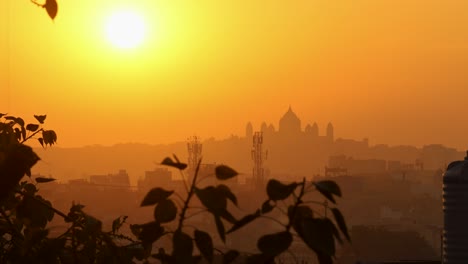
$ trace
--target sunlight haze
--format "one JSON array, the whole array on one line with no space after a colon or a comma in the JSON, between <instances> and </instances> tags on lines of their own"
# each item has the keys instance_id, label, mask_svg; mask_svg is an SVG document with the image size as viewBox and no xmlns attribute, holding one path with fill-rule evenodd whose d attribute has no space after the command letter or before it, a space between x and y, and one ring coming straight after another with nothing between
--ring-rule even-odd
<instances>
[{"instance_id":1,"label":"sunlight haze","mask_svg":"<svg viewBox=\"0 0 468 264\"><path fill-rule=\"evenodd\" d=\"M291 107L304 124L317 122L322 132L328 122L333 122L336 137L359 139L369 138L371 144L383 143L392 145L409 144L418 146L439 143L460 149L468 148L468 123L464 107L468 96L468 1L400 0L317 1L313 0L231 1L204 0L200 1L104 0L59 1L59 14L52 22L42 9L24 0L7 0L7 4L0 11L0 111L31 118L33 114L48 114L47 124L59 134L58 146L73 147L96 144L109 145L124 142L135 142L156 144L182 141L195 134L204 139L212 137L221 138L244 134L246 124L250 121L258 131L263 121L278 127L278 119ZM127 6L142 21L145 32L139 45L124 51L115 47L120 45L106 36L106 22L120 6Z\"/></svg>"}]
</instances>

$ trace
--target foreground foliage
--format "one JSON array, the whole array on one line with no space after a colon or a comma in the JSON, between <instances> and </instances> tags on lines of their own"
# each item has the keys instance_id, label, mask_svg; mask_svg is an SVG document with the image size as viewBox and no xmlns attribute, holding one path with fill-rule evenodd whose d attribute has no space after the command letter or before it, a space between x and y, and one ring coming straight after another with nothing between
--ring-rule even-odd
<instances>
[{"instance_id":1,"label":"foreground foliage","mask_svg":"<svg viewBox=\"0 0 468 264\"><path fill-rule=\"evenodd\" d=\"M275 258L290 248L294 239L299 239L313 251L321 264L332 263L336 242L342 243L344 239L350 240L345 221L339 209L317 201L305 201L305 194L316 190L332 203L336 203L335 197L341 197L341 190L334 181L307 182L305 178L300 182L283 183L274 179L269 180L266 187L267 198L256 211L237 219L228 209L228 202L237 206L237 197L223 181L236 177L238 173L228 166L220 165L215 168L214 175L220 184L199 187L199 171L201 159L193 172L190 184L184 180L187 192L186 197L176 202L174 191L156 187L150 190L141 202L141 206L154 206L154 220L147 223L129 225L134 237L123 235L120 230L123 225L127 221L127 217L119 217L113 221L112 230L104 231L101 221L83 212L84 205L73 204L67 214L55 209L49 201L37 194L39 185L55 180L51 178L31 178L31 168L39 159L32 149L23 143L35 137L43 147L51 146L57 142L57 134L52 130L46 130L42 127L47 116L34 116L38 123L25 124L22 118L0 114L0 263L130 263L137 260L147 262L152 259L156 259L163 263L198 263L203 260L213 264L216 255L222 255L222 263L230 263L243 257L247 263L274 263ZM262 236L257 240L258 253L246 255L234 249L223 252L216 248L212 236L209 232L198 227L187 227L186 222L194 198L203 206L202 212L212 216L219 239L225 243L226 236L242 228L260 218L268 218L282 225L281 231ZM48 225L54 217L60 217L67 225L67 229L59 235L51 236ZM175 156L164 159L161 164L176 168L184 175L187 165L183 163ZM333 220L313 210L312 204L323 206L333 215ZM287 222L283 223L269 216L274 210L278 210L286 215ZM154 243L167 236L173 244L167 248ZM27 181L22 181L24 175L28 176Z\"/></svg>"}]
</instances>

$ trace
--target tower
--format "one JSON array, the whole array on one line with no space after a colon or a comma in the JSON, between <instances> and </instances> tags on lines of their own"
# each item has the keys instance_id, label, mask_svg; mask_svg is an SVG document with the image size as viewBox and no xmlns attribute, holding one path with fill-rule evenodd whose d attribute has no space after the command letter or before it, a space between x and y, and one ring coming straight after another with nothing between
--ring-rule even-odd
<instances>
[{"instance_id":1,"label":"tower","mask_svg":"<svg viewBox=\"0 0 468 264\"><path fill-rule=\"evenodd\" d=\"M249 122L246 127L246 138L252 138L253 134L253 128L252 123Z\"/></svg>"},{"instance_id":2,"label":"tower","mask_svg":"<svg viewBox=\"0 0 468 264\"><path fill-rule=\"evenodd\" d=\"M199 138L200 137L194 136L190 138L189 137L187 145L188 149L188 169L191 171L195 171L196 168L198 163L201 158L202 150L202 145Z\"/></svg>"},{"instance_id":3,"label":"tower","mask_svg":"<svg viewBox=\"0 0 468 264\"><path fill-rule=\"evenodd\" d=\"M334 141L334 129L332 124L330 123L328 123L327 128L327 133L326 135L329 141L332 142Z\"/></svg>"},{"instance_id":4,"label":"tower","mask_svg":"<svg viewBox=\"0 0 468 264\"><path fill-rule=\"evenodd\" d=\"M255 189L259 189L263 188L265 179L264 178L264 172L263 163L267 158L267 152L262 151L263 140L263 136L262 132L255 132L253 136L253 146L251 154L254 162L253 173L253 186Z\"/></svg>"}]
</instances>

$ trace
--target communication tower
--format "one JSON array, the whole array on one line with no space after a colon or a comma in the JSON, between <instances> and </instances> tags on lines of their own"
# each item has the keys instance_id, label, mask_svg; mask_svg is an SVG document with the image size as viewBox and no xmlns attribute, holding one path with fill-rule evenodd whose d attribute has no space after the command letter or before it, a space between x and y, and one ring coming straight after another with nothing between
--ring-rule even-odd
<instances>
[{"instance_id":1,"label":"communication tower","mask_svg":"<svg viewBox=\"0 0 468 264\"><path fill-rule=\"evenodd\" d=\"M188 146L188 169L194 172L196 168L198 163L201 158L202 150L202 145L200 141L200 137L195 136L188 138L187 148Z\"/></svg>"},{"instance_id":2,"label":"communication tower","mask_svg":"<svg viewBox=\"0 0 468 264\"><path fill-rule=\"evenodd\" d=\"M263 163L267 158L268 152L264 152L262 149L263 141L263 136L262 132L255 132L253 136L253 146L251 154L254 162L253 173L253 187L257 189L263 188L265 179L264 178L264 172Z\"/></svg>"}]
</instances>

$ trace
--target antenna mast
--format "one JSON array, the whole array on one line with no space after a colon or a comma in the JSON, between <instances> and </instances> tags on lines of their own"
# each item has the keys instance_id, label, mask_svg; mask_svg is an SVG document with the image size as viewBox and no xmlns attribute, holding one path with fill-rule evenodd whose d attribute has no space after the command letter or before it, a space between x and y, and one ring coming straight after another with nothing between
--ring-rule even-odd
<instances>
[{"instance_id":1,"label":"antenna mast","mask_svg":"<svg viewBox=\"0 0 468 264\"><path fill-rule=\"evenodd\" d=\"M255 132L253 136L253 146L251 154L252 156L252 160L254 161L253 174L253 186L255 189L259 189L263 188L265 179L264 178L264 172L263 163L267 158L267 152L262 151L263 139L263 133L261 132Z\"/></svg>"},{"instance_id":2,"label":"antenna mast","mask_svg":"<svg viewBox=\"0 0 468 264\"><path fill-rule=\"evenodd\" d=\"M195 136L188 138L187 148L188 146L188 167L189 171L195 171L196 168L198 163L201 158L202 150L202 145L200 141L200 137Z\"/></svg>"}]
</instances>

